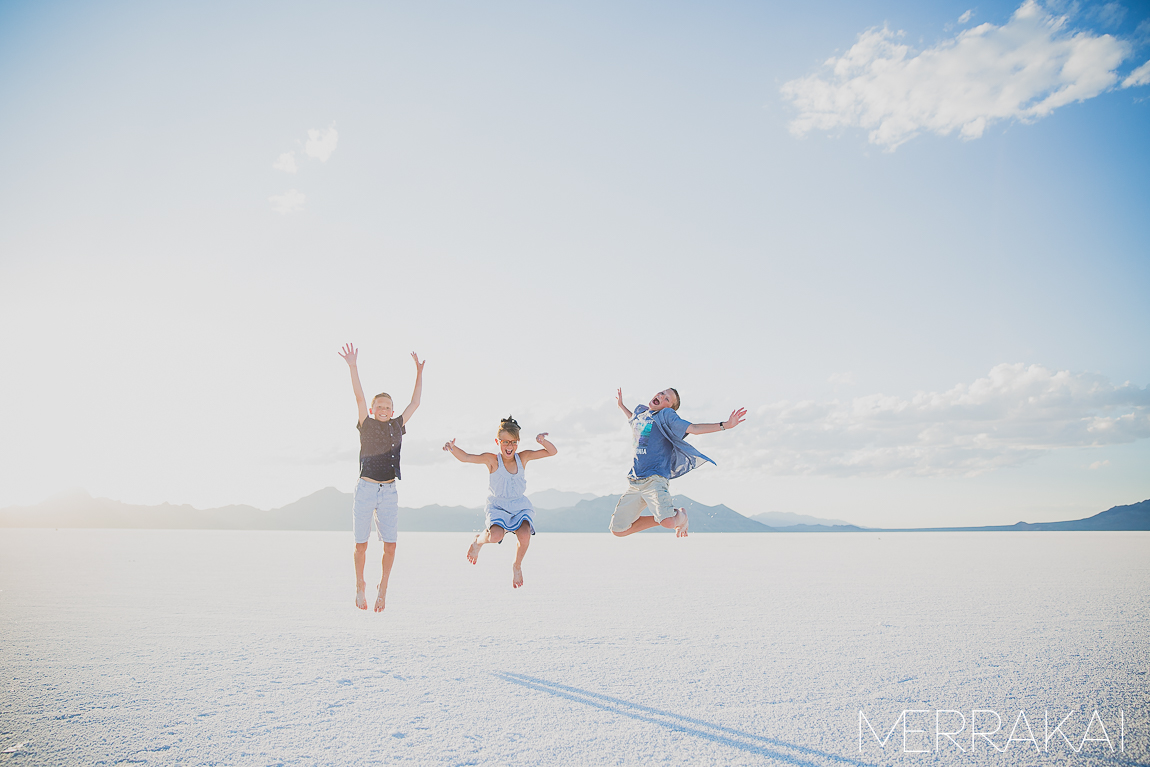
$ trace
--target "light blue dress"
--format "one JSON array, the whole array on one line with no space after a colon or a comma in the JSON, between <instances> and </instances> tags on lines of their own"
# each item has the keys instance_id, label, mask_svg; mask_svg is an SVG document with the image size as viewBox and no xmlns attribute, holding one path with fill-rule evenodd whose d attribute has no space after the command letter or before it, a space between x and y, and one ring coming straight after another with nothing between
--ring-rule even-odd
<instances>
[{"instance_id":1,"label":"light blue dress","mask_svg":"<svg viewBox=\"0 0 1150 767\"><path fill-rule=\"evenodd\" d=\"M525 496L526 484L524 466L517 452L515 458L518 473L512 474L506 470L502 456L497 454L497 470L489 475L489 495L485 509L485 529L489 529L492 525L497 525L509 532L515 532L525 520L528 524L533 536L535 533L532 516L534 511L531 501Z\"/></svg>"}]
</instances>

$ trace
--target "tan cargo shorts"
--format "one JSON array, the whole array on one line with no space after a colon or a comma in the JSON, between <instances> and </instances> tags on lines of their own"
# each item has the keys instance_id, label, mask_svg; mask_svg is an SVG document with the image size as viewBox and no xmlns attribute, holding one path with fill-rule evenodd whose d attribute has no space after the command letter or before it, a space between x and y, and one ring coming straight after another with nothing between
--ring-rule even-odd
<instances>
[{"instance_id":1,"label":"tan cargo shorts","mask_svg":"<svg viewBox=\"0 0 1150 767\"><path fill-rule=\"evenodd\" d=\"M668 478L659 475L640 479L628 478L629 488L619 499L611 519L610 528L611 532L624 532L641 516L644 509L650 507L655 520L661 521L675 516L676 512L668 490L669 484Z\"/></svg>"}]
</instances>

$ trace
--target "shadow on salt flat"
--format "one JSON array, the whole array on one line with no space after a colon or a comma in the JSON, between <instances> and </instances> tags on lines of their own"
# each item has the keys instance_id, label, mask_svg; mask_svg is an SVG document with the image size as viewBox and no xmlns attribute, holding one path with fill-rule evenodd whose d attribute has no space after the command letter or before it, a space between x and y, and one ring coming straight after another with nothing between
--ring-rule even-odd
<instances>
[{"instance_id":1,"label":"shadow on salt flat","mask_svg":"<svg viewBox=\"0 0 1150 767\"><path fill-rule=\"evenodd\" d=\"M747 733L701 720L668 712L616 698L516 673L501 671L492 674L506 681L641 721L657 724L672 730L792 764L808 767L827 767L828 762L866 767L876 767L868 763L758 735Z\"/></svg>"}]
</instances>

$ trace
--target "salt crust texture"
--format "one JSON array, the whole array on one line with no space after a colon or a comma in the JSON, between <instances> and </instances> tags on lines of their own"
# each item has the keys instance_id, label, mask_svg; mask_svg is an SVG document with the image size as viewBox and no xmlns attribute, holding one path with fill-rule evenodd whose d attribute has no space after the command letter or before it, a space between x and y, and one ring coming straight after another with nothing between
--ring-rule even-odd
<instances>
[{"instance_id":1,"label":"salt crust texture","mask_svg":"<svg viewBox=\"0 0 1150 767\"><path fill-rule=\"evenodd\" d=\"M611 537L606 534L539 534L526 558L526 588L510 589L512 545L487 546L475 568L465 561L467 534L402 534L386 612L381 616L354 609L349 534L323 532L75 530L0 529L0 752L0 764L505 765L1016 765L1144 765L1150 762L1147 659L1150 640L1150 533L775 534ZM858 752L858 710L885 731L903 709L994 709L1005 719L999 746L1022 708L1041 746L1043 710L1076 715L1064 728L1076 743L1096 708L1117 748L1117 709L1125 714L1125 754L1091 742L1076 756L1056 737L1048 754L1016 741L1006 753L959 751L944 739L938 753L901 755L901 730L880 750L871 738ZM378 577L380 543L369 549L369 579ZM910 748L932 748L933 737L911 735Z\"/></svg>"}]
</instances>

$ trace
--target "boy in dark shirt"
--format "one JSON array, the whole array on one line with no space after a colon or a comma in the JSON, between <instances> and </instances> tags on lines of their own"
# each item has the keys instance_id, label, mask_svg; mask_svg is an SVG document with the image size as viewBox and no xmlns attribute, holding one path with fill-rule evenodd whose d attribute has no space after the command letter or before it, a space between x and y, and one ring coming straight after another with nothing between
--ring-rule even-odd
<instances>
[{"instance_id":1,"label":"boy in dark shirt","mask_svg":"<svg viewBox=\"0 0 1150 767\"><path fill-rule=\"evenodd\" d=\"M727 421L713 424L692 424L679 417L676 412L680 403L678 392L673 387L656 394L647 406L638 405L633 412L624 405L621 389L617 392L617 404L628 419L633 431L634 459L628 478L629 488L620 498L611 519L610 530L615 536L622 537L657 526L675 530L677 537L688 537L688 518L685 508L674 508L668 488L669 480L682 475L694 468L699 460L713 462L684 440L687 434L705 434L732 429L745 419L746 410L740 408L733 412ZM644 508L650 508L651 516L641 515Z\"/></svg>"},{"instance_id":2,"label":"boy in dark shirt","mask_svg":"<svg viewBox=\"0 0 1150 767\"><path fill-rule=\"evenodd\" d=\"M349 366L358 409L358 429L360 433L360 478L356 487L353 504L353 529L355 540L354 560L357 586L356 607L367 610L366 587L364 569L373 513L379 539L384 542L381 578L374 607L375 613L384 611L387 586L394 559L398 524L398 505L395 481L400 478L400 454L402 438L406 425L420 404L424 362L420 362L415 352L411 354L416 366L416 378L412 400L399 418L393 418L394 406L391 396L386 393L376 394L368 408L360 381L356 363L358 352L352 344L347 344L340 353Z\"/></svg>"}]
</instances>

